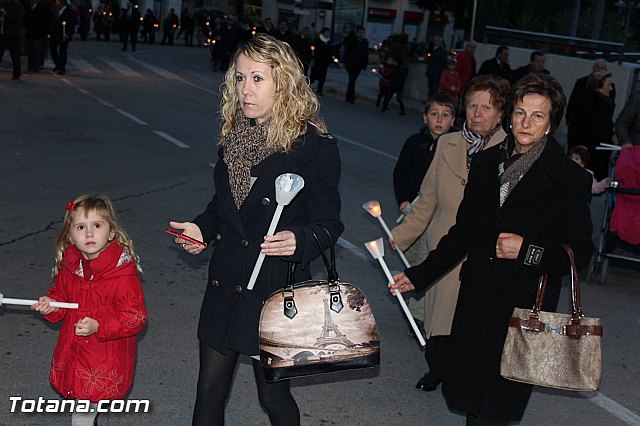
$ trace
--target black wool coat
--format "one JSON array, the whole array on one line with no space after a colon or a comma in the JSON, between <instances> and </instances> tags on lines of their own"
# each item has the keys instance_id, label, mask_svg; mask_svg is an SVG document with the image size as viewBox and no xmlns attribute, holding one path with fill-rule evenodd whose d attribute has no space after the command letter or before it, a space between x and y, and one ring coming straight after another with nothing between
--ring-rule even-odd
<instances>
[{"instance_id":1,"label":"black wool coat","mask_svg":"<svg viewBox=\"0 0 640 426\"><path fill-rule=\"evenodd\" d=\"M567 244L573 249L578 270L587 266L593 251L591 218L589 206L591 182L590 174L568 159L557 142L550 136L545 149L500 207L498 171L500 144L478 154L472 163L467 186L454 225L422 264L406 270L407 275L418 291L422 290L468 254L461 271L461 283L448 350L448 367L443 382L443 392L450 407L491 420L515 421L521 419L533 386L506 380L499 375L499 366L509 318L514 307L529 308L534 304L538 279L541 274L549 274L549 279L543 309L549 311L556 310L560 289L561 276L570 272L569 258L559 244ZM525 238L517 260L497 259L495 246L500 232L515 233Z\"/></svg>"},{"instance_id":2,"label":"black wool coat","mask_svg":"<svg viewBox=\"0 0 640 426\"><path fill-rule=\"evenodd\" d=\"M412 202L419 193L422 182L432 161L436 150L437 140L434 140L426 125L421 131L410 136L404 143L393 172L394 190L398 204L406 201Z\"/></svg>"},{"instance_id":3,"label":"black wool coat","mask_svg":"<svg viewBox=\"0 0 640 426\"><path fill-rule=\"evenodd\" d=\"M332 135L320 135L311 124L307 133L294 142L290 153L274 153L257 166L261 171L240 209L237 209L229 186L228 168L223 159L223 149L219 150L219 160L214 169L215 194L204 212L193 221L201 228L204 238L213 248L204 300L201 308L198 336L201 341L223 353L230 349L243 354L258 355L258 329L260 313L263 303L269 295L286 284L288 261L298 263L295 280L302 281L311 278L309 262L321 254L313 237L315 231L325 248L329 247L328 236L318 225L324 225L331 234L331 243L335 243L344 228L340 218L341 202L338 187L341 169L341 162L336 142ZM294 173L303 177L306 185L283 211L275 232L288 229L296 235L296 249L294 255L284 258L266 256L253 290L248 291L246 287L260 251L260 247L276 209L275 178L284 173Z\"/></svg>"}]
</instances>

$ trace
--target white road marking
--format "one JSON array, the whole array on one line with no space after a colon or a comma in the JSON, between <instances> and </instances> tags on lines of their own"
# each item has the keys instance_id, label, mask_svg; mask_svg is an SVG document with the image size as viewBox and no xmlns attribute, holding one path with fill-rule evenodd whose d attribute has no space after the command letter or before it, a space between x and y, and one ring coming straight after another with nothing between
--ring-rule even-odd
<instances>
[{"instance_id":1,"label":"white road marking","mask_svg":"<svg viewBox=\"0 0 640 426\"><path fill-rule=\"evenodd\" d=\"M158 66L146 63L137 59L132 56L128 58L135 62L166 79L172 80L185 81L177 75Z\"/></svg>"},{"instance_id":2,"label":"white road marking","mask_svg":"<svg viewBox=\"0 0 640 426\"><path fill-rule=\"evenodd\" d=\"M142 75L135 71L126 65L120 62L112 60L112 59L104 57L100 57L100 59L112 68L122 74L128 77L139 77Z\"/></svg>"},{"instance_id":3,"label":"white road marking","mask_svg":"<svg viewBox=\"0 0 640 426\"><path fill-rule=\"evenodd\" d=\"M333 134L339 141L343 141L345 142L356 146L372 152L397 161L398 157L391 155L387 153L368 146L357 142L345 137L341 136L337 134L333 133Z\"/></svg>"},{"instance_id":4,"label":"white road marking","mask_svg":"<svg viewBox=\"0 0 640 426\"><path fill-rule=\"evenodd\" d=\"M61 81L62 81L68 85L73 86L75 85L69 80L65 78L62 78Z\"/></svg>"},{"instance_id":5,"label":"white road marking","mask_svg":"<svg viewBox=\"0 0 640 426\"><path fill-rule=\"evenodd\" d=\"M347 240L342 237L339 237L337 243L340 246L350 251L355 255L365 260L370 260L370 256L361 248Z\"/></svg>"},{"instance_id":6,"label":"white road marking","mask_svg":"<svg viewBox=\"0 0 640 426\"><path fill-rule=\"evenodd\" d=\"M155 130L154 133L166 140L174 144L180 148L183 149L187 149L191 148L187 145L164 132L159 130Z\"/></svg>"},{"instance_id":7,"label":"white road marking","mask_svg":"<svg viewBox=\"0 0 640 426\"><path fill-rule=\"evenodd\" d=\"M80 59L70 59L69 61L77 67L82 72L92 73L97 74L101 74L102 72L97 68L89 63L88 61Z\"/></svg>"},{"instance_id":8,"label":"white road marking","mask_svg":"<svg viewBox=\"0 0 640 426\"><path fill-rule=\"evenodd\" d=\"M206 92L214 95L218 97L220 97L220 93L216 91L208 89L199 85L190 82L185 80L181 80L182 82L183 83L189 86Z\"/></svg>"},{"instance_id":9,"label":"white road marking","mask_svg":"<svg viewBox=\"0 0 640 426\"><path fill-rule=\"evenodd\" d=\"M78 91L92 98L103 105L110 108L115 108L115 105L112 104L96 96L89 92L85 89L81 88L77 88Z\"/></svg>"},{"instance_id":10,"label":"white road marking","mask_svg":"<svg viewBox=\"0 0 640 426\"><path fill-rule=\"evenodd\" d=\"M128 118L140 125L146 126L148 123L129 113L119 108L114 108L115 111Z\"/></svg>"},{"instance_id":11,"label":"white road marking","mask_svg":"<svg viewBox=\"0 0 640 426\"><path fill-rule=\"evenodd\" d=\"M582 396L620 419L627 424L636 426L640 425L640 416L636 414L632 411L621 405L610 398L599 392L591 392L589 393L582 393Z\"/></svg>"}]
</instances>

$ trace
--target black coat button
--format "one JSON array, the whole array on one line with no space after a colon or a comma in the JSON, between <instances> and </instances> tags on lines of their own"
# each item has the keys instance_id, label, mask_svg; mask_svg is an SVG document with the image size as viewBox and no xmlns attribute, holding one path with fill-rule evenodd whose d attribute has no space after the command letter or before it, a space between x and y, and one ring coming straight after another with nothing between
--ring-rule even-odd
<instances>
[{"instance_id":1,"label":"black coat button","mask_svg":"<svg viewBox=\"0 0 640 426\"><path fill-rule=\"evenodd\" d=\"M249 244L248 241L243 239L241 242L241 243L244 247L248 247Z\"/></svg>"},{"instance_id":2,"label":"black coat button","mask_svg":"<svg viewBox=\"0 0 640 426\"><path fill-rule=\"evenodd\" d=\"M266 197L261 200L261 204L264 206L269 206L271 204L271 200L268 198Z\"/></svg>"},{"instance_id":3,"label":"black coat button","mask_svg":"<svg viewBox=\"0 0 640 426\"><path fill-rule=\"evenodd\" d=\"M211 286L212 285L216 287L220 286L219 285L219 282L216 280L212 280L211 282Z\"/></svg>"},{"instance_id":4,"label":"black coat button","mask_svg":"<svg viewBox=\"0 0 640 426\"><path fill-rule=\"evenodd\" d=\"M237 285L235 288L235 290L239 293L241 293L243 289L241 285Z\"/></svg>"}]
</instances>

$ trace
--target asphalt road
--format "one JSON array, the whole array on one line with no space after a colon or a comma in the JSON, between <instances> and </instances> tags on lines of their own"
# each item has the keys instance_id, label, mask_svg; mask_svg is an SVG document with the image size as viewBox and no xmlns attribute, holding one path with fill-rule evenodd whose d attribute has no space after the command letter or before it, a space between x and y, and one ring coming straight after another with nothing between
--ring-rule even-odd
<instances>
[{"instance_id":1,"label":"asphalt road","mask_svg":"<svg viewBox=\"0 0 640 426\"><path fill-rule=\"evenodd\" d=\"M35 298L47 292L53 256L53 243L68 201L83 193L105 193L114 201L121 222L133 239L145 270L142 277L149 317L148 328L139 336L138 361L134 385L129 398L150 399L150 413L100 415L100 425L190 425L198 367L196 324L206 279L207 253L195 257L184 254L163 231L169 220L189 220L204 209L212 194L212 165L216 160L220 74L210 71L207 49L139 45L136 53L123 54L118 43L73 41L70 46L70 63L65 77L50 73L51 63L41 74L25 74L21 82L10 81L10 65L5 61L0 68L0 258L3 273L0 290L7 297ZM408 333L399 305L387 292L382 270L364 249L364 242L383 236L381 227L360 206L369 199L380 200L388 224L397 218L391 185L393 164L405 139L421 126L418 103L410 104L410 115L399 118L394 109L384 114L375 109L370 99L376 93L376 78L365 72L358 86L359 98L355 105L347 104L339 94L344 91L345 73L338 68L330 70L327 86L332 93L322 98L322 114L340 143L343 170L341 184L345 230L337 250L340 279L362 287L373 306L380 331L382 358L380 368L295 380L292 390L300 406L303 425L463 425L465 418L448 410L440 391L425 393L413 387L426 368L421 350ZM599 392L588 394L539 389L535 391L521 425L640 425L640 400L638 396L640 331L636 311L640 298L638 271L611 267L605 286L583 283L583 304L587 315L603 318L603 379ZM25 307L0 307L0 425L68 425L69 414L45 413L11 413L10 395L27 399L60 398L47 382L50 361L58 330ZM239 365L227 409L227 425L265 425L269 421L259 406L250 362L245 358ZM386 260L392 270L401 270L401 261L387 248ZM602 213L602 199L593 200L594 223L598 224ZM315 273L322 276L322 269L315 263Z\"/></svg>"}]
</instances>

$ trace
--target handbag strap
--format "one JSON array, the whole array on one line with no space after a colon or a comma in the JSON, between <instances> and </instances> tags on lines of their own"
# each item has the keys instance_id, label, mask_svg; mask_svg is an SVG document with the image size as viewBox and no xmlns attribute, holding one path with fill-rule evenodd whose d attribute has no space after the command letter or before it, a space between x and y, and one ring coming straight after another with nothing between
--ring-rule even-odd
<instances>
[{"instance_id":1,"label":"handbag strap","mask_svg":"<svg viewBox=\"0 0 640 426\"><path fill-rule=\"evenodd\" d=\"M330 253L330 263L325 255L325 250L322 245L319 238L314 231L313 236L320 250L320 253L327 269L328 275L327 281L328 281L330 296L329 306L332 311L339 313L344 306L341 298L339 284L340 284L338 274L336 269L335 252L334 244L333 244L330 233L324 225L318 224L318 226L322 228L328 237Z\"/></svg>"},{"instance_id":2,"label":"handbag strap","mask_svg":"<svg viewBox=\"0 0 640 426\"><path fill-rule=\"evenodd\" d=\"M579 277L575 263L574 253L571 247L565 244L560 244L567 254L570 261L571 294L572 306L572 322L579 321L584 315L581 308L580 289ZM535 303L530 317L537 319L543 303L548 277L546 273L540 277L537 290Z\"/></svg>"},{"instance_id":3,"label":"handbag strap","mask_svg":"<svg viewBox=\"0 0 640 426\"><path fill-rule=\"evenodd\" d=\"M325 253L325 250L317 234L313 231L313 236L320 250L320 253L327 270L328 276L327 280L329 287L329 306L332 311L339 313L344 306L341 297L339 285L340 284L336 267L334 243L332 243L331 234L324 225L318 224L319 227L323 229L329 240L330 262ZM287 282L282 291L284 300L284 315L292 319L298 312L294 300L295 266L295 262L288 262Z\"/></svg>"},{"instance_id":4,"label":"handbag strap","mask_svg":"<svg viewBox=\"0 0 640 426\"><path fill-rule=\"evenodd\" d=\"M329 241L330 259L330 263L326 256L325 251L319 238L315 232L313 232L313 236L320 250L320 253L328 273L328 281L330 284L335 283L339 281L339 279L336 267L335 254L335 249L331 239L331 235L327 228L324 225L318 224L319 227L323 229L327 236Z\"/></svg>"},{"instance_id":5,"label":"handbag strap","mask_svg":"<svg viewBox=\"0 0 640 426\"><path fill-rule=\"evenodd\" d=\"M581 299L580 290L579 275L577 272L577 268L575 264L574 254L572 248L569 246L564 244L560 244L567 253L569 257L571 265L571 271L570 275L571 277L572 301L573 319L578 319L584 316L581 306Z\"/></svg>"}]
</instances>

